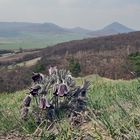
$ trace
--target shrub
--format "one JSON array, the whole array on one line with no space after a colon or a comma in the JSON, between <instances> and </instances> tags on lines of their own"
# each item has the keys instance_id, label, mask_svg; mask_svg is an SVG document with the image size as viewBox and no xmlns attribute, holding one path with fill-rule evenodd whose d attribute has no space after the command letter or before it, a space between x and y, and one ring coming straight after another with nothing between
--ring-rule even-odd
<instances>
[{"instance_id":1,"label":"shrub","mask_svg":"<svg viewBox=\"0 0 140 140\"><path fill-rule=\"evenodd\" d=\"M135 72L137 76L140 76L140 52L134 52L136 53L131 53L128 58L130 60L131 66L131 70Z\"/></svg>"},{"instance_id":2,"label":"shrub","mask_svg":"<svg viewBox=\"0 0 140 140\"><path fill-rule=\"evenodd\" d=\"M42 64L39 60L38 62L35 66L34 68L34 72L41 72L45 71L45 67L44 64Z\"/></svg>"},{"instance_id":3,"label":"shrub","mask_svg":"<svg viewBox=\"0 0 140 140\"><path fill-rule=\"evenodd\" d=\"M80 71L81 73L81 66L79 62L73 58L70 58L69 61L69 66L68 66L70 71L71 71L73 75L77 77L78 76L79 76Z\"/></svg>"}]
</instances>

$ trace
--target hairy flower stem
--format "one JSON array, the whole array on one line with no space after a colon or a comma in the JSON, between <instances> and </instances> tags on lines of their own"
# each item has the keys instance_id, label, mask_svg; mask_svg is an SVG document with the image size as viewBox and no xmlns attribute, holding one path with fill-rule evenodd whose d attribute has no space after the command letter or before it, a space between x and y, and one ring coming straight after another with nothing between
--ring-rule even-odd
<instances>
[{"instance_id":1,"label":"hairy flower stem","mask_svg":"<svg viewBox=\"0 0 140 140\"><path fill-rule=\"evenodd\" d=\"M55 109L59 108L58 107L58 96L55 96Z\"/></svg>"},{"instance_id":2,"label":"hairy flower stem","mask_svg":"<svg viewBox=\"0 0 140 140\"><path fill-rule=\"evenodd\" d=\"M35 100L38 107L39 104L37 100L37 97L35 97Z\"/></svg>"}]
</instances>

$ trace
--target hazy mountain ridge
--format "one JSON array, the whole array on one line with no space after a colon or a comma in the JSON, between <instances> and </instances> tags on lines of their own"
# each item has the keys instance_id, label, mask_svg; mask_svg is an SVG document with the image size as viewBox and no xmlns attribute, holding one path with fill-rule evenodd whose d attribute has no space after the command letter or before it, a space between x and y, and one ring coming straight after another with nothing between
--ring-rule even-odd
<instances>
[{"instance_id":1,"label":"hazy mountain ridge","mask_svg":"<svg viewBox=\"0 0 140 140\"><path fill-rule=\"evenodd\" d=\"M59 34L64 33L80 33L84 34L88 36L89 35L94 35L92 36L98 35L96 36L100 35L105 36L103 35L108 35L120 33L125 33L134 31L134 30L127 27L117 22L111 23L113 24L108 25L102 29L100 30L94 31L87 29L82 28L80 27L68 28L64 28L52 23L35 23L17 22L0 22L0 36L6 36L7 33L7 36L12 35L18 35L22 33L23 32L38 32L42 33L46 32Z\"/></svg>"},{"instance_id":2,"label":"hazy mountain ridge","mask_svg":"<svg viewBox=\"0 0 140 140\"><path fill-rule=\"evenodd\" d=\"M4 33L4 38L7 32L7 36L12 35L14 35L11 37L16 37L14 36L16 32L19 35L23 33L21 32L37 32L35 33L39 32L43 32L41 33L47 32L62 33L68 32L67 31L67 30L52 23L41 23L43 24L37 23L32 23L16 22L0 22L0 35L2 36Z\"/></svg>"},{"instance_id":3,"label":"hazy mountain ridge","mask_svg":"<svg viewBox=\"0 0 140 140\"><path fill-rule=\"evenodd\" d=\"M0 22L0 49L8 49L27 48L43 48L49 46L55 45L55 44L69 41L73 40L77 40L92 37L97 37L111 35L121 33L127 33L133 31L133 30L119 23L113 23L107 26L102 29L97 31L93 31L88 29L80 28L82 27L66 28L62 27L52 23L38 23L18 22Z\"/></svg>"}]
</instances>

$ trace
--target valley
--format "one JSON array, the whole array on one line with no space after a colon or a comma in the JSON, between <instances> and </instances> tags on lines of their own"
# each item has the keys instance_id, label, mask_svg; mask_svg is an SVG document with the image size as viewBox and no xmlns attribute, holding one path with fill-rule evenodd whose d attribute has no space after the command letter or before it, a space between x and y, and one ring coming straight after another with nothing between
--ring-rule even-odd
<instances>
[{"instance_id":1,"label":"valley","mask_svg":"<svg viewBox=\"0 0 140 140\"><path fill-rule=\"evenodd\" d=\"M34 48L44 48L50 46L55 45L59 43L65 42L73 40L78 40L86 38L94 37L98 37L123 33L133 32L134 30L123 25L117 22L110 24L99 30L95 30L95 31L79 27L69 28L65 28L57 25L53 23L36 23L16 22L0 22L0 49L17 49L21 48L25 49Z\"/></svg>"}]
</instances>

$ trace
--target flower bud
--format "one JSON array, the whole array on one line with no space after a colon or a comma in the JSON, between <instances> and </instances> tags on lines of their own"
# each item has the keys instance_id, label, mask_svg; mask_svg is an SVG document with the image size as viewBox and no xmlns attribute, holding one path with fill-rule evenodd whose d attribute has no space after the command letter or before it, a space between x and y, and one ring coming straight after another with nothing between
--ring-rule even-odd
<instances>
[{"instance_id":1,"label":"flower bud","mask_svg":"<svg viewBox=\"0 0 140 140\"><path fill-rule=\"evenodd\" d=\"M60 84L58 90L57 95L59 96L63 96L67 94L68 93L68 89L66 84Z\"/></svg>"},{"instance_id":2,"label":"flower bud","mask_svg":"<svg viewBox=\"0 0 140 140\"><path fill-rule=\"evenodd\" d=\"M33 87L32 87L30 92L32 96L34 96L40 93L41 90L41 86L39 84L37 85Z\"/></svg>"},{"instance_id":3,"label":"flower bud","mask_svg":"<svg viewBox=\"0 0 140 140\"><path fill-rule=\"evenodd\" d=\"M23 101L23 105L26 107L29 107L31 102L31 95L27 95Z\"/></svg>"},{"instance_id":4,"label":"flower bud","mask_svg":"<svg viewBox=\"0 0 140 140\"><path fill-rule=\"evenodd\" d=\"M43 97L40 99L39 107L42 109L46 109L46 107L50 107L50 105L47 100Z\"/></svg>"},{"instance_id":5,"label":"flower bud","mask_svg":"<svg viewBox=\"0 0 140 140\"><path fill-rule=\"evenodd\" d=\"M43 82L45 77L44 76L42 73L33 73L32 79L34 82L35 83L42 83Z\"/></svg>"}]
</instances>

